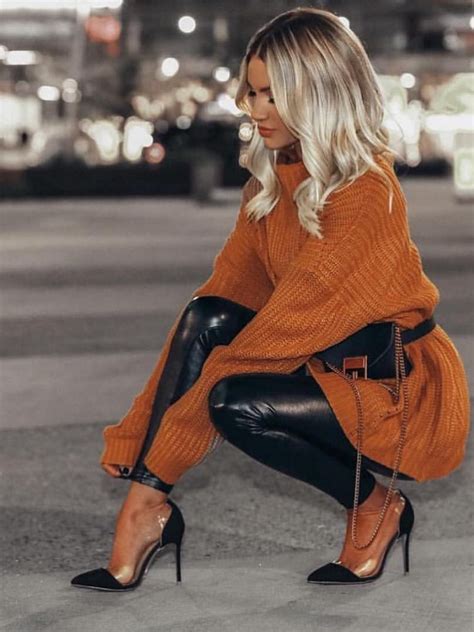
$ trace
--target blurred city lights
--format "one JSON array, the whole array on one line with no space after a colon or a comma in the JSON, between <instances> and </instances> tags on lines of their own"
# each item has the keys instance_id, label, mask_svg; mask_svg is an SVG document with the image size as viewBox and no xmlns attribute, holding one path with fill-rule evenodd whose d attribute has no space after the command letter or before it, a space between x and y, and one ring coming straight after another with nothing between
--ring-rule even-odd
<instances>
[{"instance_id":1,"label":"blurred city lights","mask_svg":"<svg viewBox=\"0 0 474 632\"><path fill-rule=\"evenodd\" d=\"M222 43L227 42L229 38L228 20L226 17L218 16L213 19L213 36L216 42Z\"/></svg>"},{"instance_id":2,"label":"blurred city lights","mask_svg":"<svg viewBox=\"0 0 474 632\"><path fill-rule=\"evenodd\" d=\"M417 165L421 162L422 158L420 150L420 136L422 128L423 118L423 113L421 101L413 100L408 105L407 110L399 115L398 121L403 131L403 138L405 145L405 151L407 163L411 165Z\"/></svg>"},{"instance_id":3,"label":"blurred city lights","mask_svg":"<svg viewBox=\"0 0 474 632\"><path fill-rule=\"evenodd\" d=\"M213 76L217 81L221 82L225 82L229 80L231 75L229 68L228 68L224 66L220 66L216 68L215 68L213 72Z\"/></svg>"},{"instance_id":4,"label":"blurred city lights","mask_svg":"<svg viewBox=\"0 0 474 632\"><path fill-rule=\"evenodd\" d=\"M470 72L455 73L449 80L437 88L430 102L430 108L433 112L442 113L446 112L455 113L469 112L474 113L474 73Z\"/></svg>"},{"instance_id":5,"label":"blurred city lights","mask_svg":"<svg viewBox=\"0 0 474 632\"><path fill-rule=\"evenodd\" d=\"M401 83L400 77L395 75L378 75L378 79L384 94L387 105L388 111L391 114L397 114L406 110L408 102L406 88Z\"/></svg>"},{"instance_id":6,"label":"blurred city lights","mask_svg":"<svg viewBox=\"0 0 474 632\"><path fill-rule=\"evenodd\" d=\"M132 105L134 109L140 117L146 119L150 118L150 103L148 98L144 95L134 95L131 100Z\"/></svg>"},{"instance_id":7,"label":"blurred city lights","mask_svg":"<svg viewBox=\"0 0 474 632\"><path fill-rule=\"evenodd\" d=\"M178 21L178 27L182 32L187 34L193 32L196 27L196 21L192 16L186 15L181 17Z\"/></svg>"},{"instance_id":8,"label":"blurred city lights","mask_svg":"<svg viewBox=\"0 0 474 632\"><path fill-rule=\"evenodd\" d=\"M239 79L237 77L233 77L229 82L226 87L226 91L233 99L236 96L239 83Z\"/></svg>"},{"instance_id":9,"label":"blurred city lights","mask_svg":"<svg viewBox=\"0 0 474 632\"><path fill-rule=\"evenodd\" d=\"M116 41L119 39L121 32L121 24L113 15L93 15L87 17L84 23L84 28L90 40L94 42L111 43Z\"/></svg>"},{"instance_id":10,"label":"blurred city lights","mask_svg":"<svg viewBox=\"0 0 474 632\"><path fill-rule=\"evenodd\" d=\"M178 88L175 93L175 97L178 102L182 103L186 103L189 99L191 94L191 90L190 90L186 87L182 87Z\"/></svg>"},{"instance_id":11,"label":"blurred city lights","mask_svg":"<svg viewBox=\"0 0 474 632\"><path fill-rule=\"evenodd\" d=\"M79 10L86 6L92 9L118 9L123 5L123 0L1 0L0 5L0 9L13 11L20 10L29 10L33 11L44 10L56 11L61 10Z\"/></svg>"},{"instance_id":12,"label":"blurred city lights","mask_svg":"<svg viewBox=\"0 0 474 632\"><path fill-rule=\"evenodd\" d=\"M0 93L0 137L3 143L15 145L17 138L18 128L25 129L31 132L40 128L41 121L41 102L33 95L22 97L12 94Z\"/></svg>"},{"instance_id":13,"label":"blurred city lights","mask_svg":"<svg viewBox=\"0 0 474 632\"><path fill-rule=\"evenodd\" d=\"M161 66L161 72L167 77L173 77L178 72L179 68L179 63L177 59L173 57L167 57L162 61Z\"/></svg>"},{"instance_id":14,"label":"blurred city lights","mask_svg":"<svg viewBox=\"0 0 474 632\"><path fill-rule=\"evenodd\" d=\"M201 85L197 85L193 90L192 93L193 98L197 101L201 103L204 103L210 100L211 94L209 90L205 87Z\"/></svg>"},{"instance_id":15,"label":"blurred city lights","mask_svg":"<svg viewBox=\"0 0 474 632\"><path fill-rule=\"evenodd\" d=\"M176 122L176 126L180 129L184 130L185 129L189 129L192 123L192 120L189 116L185 115L181 115L177 117Z\"/></svg>"},{"instance_id":16,"label":"blurred city lights","mask_svg":"<svg viewBox=\"0 0 474 632\"><path fill-rule=\"evenodd\" d=\"M150 117L152 118L156 118L161 115L164 111L165 107L163 103L160 99L154 99L150 104Z\"/></svg>"},{"instance_id":17,"label":"blurred city lights","mask_svg":"<svg viewBox=\"0 0 474 632\"><path fill-rule=\"evenodd\" d=\"M124 0L0 0L0 10L55 11L57 15L20 15L19 20L29 17L26 23L56 21L66 26L43 29L37 26L43 37L67 37L66 45L71 49L60 64L57 50L44 51L29 35L18 46L37 50L9 50L13 40L6 38L0 46L0 63L6 78L6 90L15 96L6 100L0 93L0 143L6 148L35 148L39 164L70 147L74 139L76 154L90 164L143 160L151 165L160 163L175 141L165 134L174 128L191 131L196 122L212 123L219 121L245 144L252 140L256 128L248 119L234 120L246 115L234 104L239 80L225 63L231 57L233 42L229 42L230 16L214 16L205 24L212 25L212 48L198 48L210 36L197 30L196 54L160 43L164 48L148 47L148 34L140 31L155 25L143 24L142 14L134 16L130 23L113 13L124 5ZM407 163L412 166L437 158L455 161L453 177L459 188L474 187L474 72L455 73L450 65L437 64L437 56L433 53L433 64L419 65L401 57L382 66L394 74L378 75L386 104L384 123L390 134L390 144L402 153ZM428 60L429 49L444 44L452 51L471 51L474 17L465 12L456 22L446 23L423 53ZM96 44L114 44L122 59L133 52L130 75L124 85L103 82L100 70L105 47ZM403 26L396 24L382 36L389 55L407 50L408 36ZM195 18L180 12L172 19L176 43L183 41L180 34L193 33L197 27ZM113 115L124 98L135 115L126 120ZM72 123L78 120L79 109L71 105L82 99L80 114L87 113L93 120L81 119L80 134ZM193 140L189 132L178 136L184 147ZM15 158L12 151L8 161L23 160L31 165L31 155ZM337 16L344 28L350 29L350 20L344 16ZM247 158L244 150L238 159L243 168ZM163 135L162 144L153 139L153 133ZM463 56L458 56L463 68L469 67ZM468 136L460 147L459 134ZM455 59L449 51L443 50L447 58ZM163 56L167 54L180 54L179 58ZM41 64L35 68L14 67ZM128 40L121 41L122 29ZM18 17L11 14L15 26Z\"/></svg>"},{"instance_id":18,"label":"blurred city lights","mask_svg":"<svg viewBox=\"0 0 474 632\"><path fill-rule=\"evenodd\" d=\"M161 143L156 142L149 146L145 148L144 153L145 160L150 164L158 164L162 162L166 154L166 151L164 147Z\"/></svg>"},{"instance_id":19,"label":"blurred city lights","mask_svg":"<svg viewBox=\"0 0 474 632\"><path fill-rule=\"evenodd\" d=\"M152 134L153 130L153 125L149 122L140 120L135 117L130 117L125 124L123 143L123 153L126 158L131 161L137 161L141 158L144 147L150 147L153 143L153 138Z\"/></svg>"},{"instance_id":20,"label":"blurred city lights","mask_svg":"<svg viewBox=\"0 0 474 632\"><path fill-rule=\"evenodd\" d=\"M64 102L69 103L75 103L80 101L82 95L81 91L72 89L63 89L61 96Z\"/></svg>"},{"instance_id":21,"label":"blurred city lights","mask_svg":"<svg viewBox=\"0 0 474 632\"><path fill-rule=\"evenodd\" d=\"M81 92L78 89L78 85L76 80L72 78L66 78L62 83L62 91L61 96L63 100L67 103L74 103L80 101Z\"/></svg>"},{"instance_id":22,"label":"blurred city lights","mask_svg":"<svg viewBox=\"0 0 474 632\"><path fill-rule=\"evenodd\" d=\"M464 148L459 148L454 151L454 180L456 188L472 192L474 189L474 149L471 147L462 147Z\"/></svg>"},{"instance_id":23,"label":"blurred city lights","mask_svg":"<svg viewBox=\"0 0 474 632\"><path fill-rule=\"evenodd\" d=\"M35 52L30 50L9 50L6 54L4 61L5 64L10 65L28 65L37 63L37 56Z\"/></svg>"},{"instance_id":24,"label":"blurred city lights","mask_svg":"<svg viewBox=\"0 0 474 632\"><path fill-rule=\"evenodd\" d=\"M88 0L91 8L96 9L103 9L101 8L110 9L117 9L121 7L123 3L123 0Z\"/></svg>"},{"instance_id":25,"label":"blurred city lights","mask_svg":"<svg viewBox=\"0 0 474 632\"><path fill-rule=\"evenodd\" d=\"M450 114L439 114L427 113L425 116L425 129L432 132L454 132L462 130L471 131L474 129L474 117L471 113Z\"/></svg>"},{"instance_id":26,"label":"blurred city lights","mask_svg":"<svg viewBox=\"0 0 474 632\"><path fill-rule=\"evenodd\" d=\"M240 153L238 163L239 161L239 166L240 166L245 169L248 161L248 154L246 151Z\"/></svg>"},{"instance_id":27,"label":"blurred city lights","mask_svg":"<svg viewBox=\"0 0 474 632\"><path fill-rule=\"evenodd\" d=\"M98 120L93 122L85 118L80 125L81 129L95 142L101 158L105 162L113 162L117 160L120 154L119 149L121 136L120 132L112 122L105 120Z\"/></svg>"},{"instance_id":28,"label":"blurred city lights","mask_svg":"<svg viewBox=\"0 0 474 632\"><path fill-rule=\"evenodd\" d=\"M77 82L75 79L71 78L67 78L63 80L62 85L63 89L66 90L77 90L78 86Z\"/></svg>"},{"instance_id":29,"label":"blurred city lights","mask_svg":"<svg viewBox=\"0 0 474 632\"><path fill-rule=\"evenodd\" d=\"M182 114L192 117L194 117L195 116L197 111L197 107L195 103L191 101L187 101L189 102L183 104L182 107Z\"/></svg>"},{"instance_id":30,"label":"blurred city lights","mask_svg":"<svg viewBox=\"0 0 474 632\"><path fill-rule=\"evenodd\" d=\"M445 47L449 50L455 51L458 50L462 50L463 46L463 42L458 33L451 29L447 29L443 36L443 42Z\"/></svg>"},{"instance_id":31,"label":"blurred city lights","mask_svg":"<svg viewBox=\"0 0 474 632\"><path fill-rule=\"evenodd\" d=\"M231 98L228 94L222 93L218 95L216 101L220 108L236 116L241 116L245 113L238 109L233 98Z\"/></svg>"},{"instance_id":32,"label":"blurred city lights","mask_svg":"<svg viewBox=\"0 0 474 632\"><path fill-rule=\"evenodd\" d=\"M40 99L44 101L55 101L59 100L60 96L60 92L58 88L54 86L46 85L42 85L37 89L37 94Z\"/></svg>"},{"instance_id":33,"label":"blurred city lights","mask_svg":"<svg viewBox=\"0 0 474 632\"><path fill-rule=\"evenodd\" d=\"M247 122L240 124L238 136L240 140L244 142L248 142L250 141L252 137L254 132L254 128L252 124L248 122Z\"/></svg>"},{"instance_id":34,"label":"blurred city lights","mask_svg":"<svg viewBox=\"0 0 474 632\"><path fill-rule=\"evenodd\" d=\"M400 77L400 82L403 87L407 89L414 87L416 83L416 79L414 75L410 73L403 73Z\"/></svg>"}]
</instances>

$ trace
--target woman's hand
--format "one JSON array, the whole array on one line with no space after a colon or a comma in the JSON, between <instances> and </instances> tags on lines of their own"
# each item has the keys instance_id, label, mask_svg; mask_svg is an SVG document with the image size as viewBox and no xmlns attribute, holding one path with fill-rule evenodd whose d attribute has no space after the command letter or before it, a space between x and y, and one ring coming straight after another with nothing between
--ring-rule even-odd
<instances>
[{"instance_id":1,"label":"woman's hand","mask_svg":"<svg viewBox=\"0 0 474 632\"><path fill-rule=\"evenodd\" d=\"M120 477L121 473L119 467L120 469L120 466L115 464L101 464L102 469L108 474L113 477Z\"/></svg>"}]
</instances>

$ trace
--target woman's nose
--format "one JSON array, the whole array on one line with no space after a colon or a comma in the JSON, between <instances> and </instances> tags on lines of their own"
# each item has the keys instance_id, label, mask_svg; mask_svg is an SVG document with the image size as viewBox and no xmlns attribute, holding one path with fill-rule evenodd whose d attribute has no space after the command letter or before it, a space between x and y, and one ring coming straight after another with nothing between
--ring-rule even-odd
<instances>
[{"instance_id":1,"label":"woman's nose","mask_svg":"<svg viewBox=\"0 0 474 632\"><path fill-rule=\"evenodd\" d=\"M268 120L268 114L264 112L266 111L260 110L256 110L254 109L251 114L252 119L257 123L261 123L267 120Z\"/></svg>"},{"instance_id":2,"label":"woman's nose","mask_svg":"<svg viewBox=\"0 0 474 632\"><path fill-rule=\"evenodd\" d=\"M268 113L266 110L265 105L254 105L251 111L251 117L257 122L261 122L267 119L268 119Z\"/></svg>"}]
</instances>

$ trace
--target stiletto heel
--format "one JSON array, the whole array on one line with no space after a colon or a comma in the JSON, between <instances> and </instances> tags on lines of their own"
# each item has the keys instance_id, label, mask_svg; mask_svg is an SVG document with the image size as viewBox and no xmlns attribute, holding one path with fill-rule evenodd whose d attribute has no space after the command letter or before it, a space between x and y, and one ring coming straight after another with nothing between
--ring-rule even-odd
<instances>
[{"instance_id":1,"label":"stiletto heel","mask_svg":"<svg viewBox=\"0 0 474 632\"><path fill-rule=\"evenodd\" d=\"M399 538L403 535L405 535L405 539L403 543L403 551L404 573L406 575L409 571L409 540L414 521L414 511L410 501L401 491L400 494L405 500L405 507L400 517Z\"/></svg>"},{"instance_id":2,"label":"stiletto heel","mask_svg":"<svg viewBox=\"0 0 474 632\"><path fill-rule=\"evenodd\" d=\"M176 547L176 568L177 582L181 582L181 544L177 542Z\"/></svg>"},{"instance_id":3,"label":"stiletto heel","mask_svg":"<svg viewBox=\"0 0 474 632\"><path fill-rule=\"evenodd\" d=\"M400 495L405 501L404 507L400 516L398 532L393 537L390 541L384 553L379 571L372 575L364 576L360 576L350 570L337 562L331 562L313 571L307 578L308 583L329 584L343 584L366 583L374 581L382 575L387 558L395 542L405 536L404 542L402 539L403 549L404 574L409 573L409 538L414 522L414 510L407 496L399 490L397 490Z\"/></svg>"},{"instance_id":4,"label":"stiletto heel","mask_svg":"<svg viewBox=\"0 0 474 632\"><path fill-rule=\"evenodd\" d=\"M404 547L404 574L407 574L409 571L409 534L408 532L405 536Z\"/></svg>"},{"instance_id":5,"label":"stiletto heel","mask_svg":"<svg viewBox=\"0 0 474 632\"><path fill-rule=\"evenodd\" d=\"M101 567L78 575L71 580L71 584L75 587L109 591L131 591L139 586L157 555L165 549L168 544L174 543L176 547L176 564L177 582L181 582L181 544L185 528L184 518L179 508L169 497L166 502L171 505L172 509L161 535L160 539L149 547L139 561L135 570L134 576L131 581L125 584L116 579L113 574L105 568Z\"/></svg>"}]
</instances>

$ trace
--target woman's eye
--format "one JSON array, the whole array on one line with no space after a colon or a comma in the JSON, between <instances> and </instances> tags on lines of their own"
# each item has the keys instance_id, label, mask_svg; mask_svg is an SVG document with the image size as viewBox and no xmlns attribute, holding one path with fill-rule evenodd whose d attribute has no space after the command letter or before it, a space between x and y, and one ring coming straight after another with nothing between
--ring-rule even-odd
<instances>
[{"instance_id":1,"label":"woman's eye","mask_svg":"<svg viewBox=\"0 0 474 632\"><path fill-rule=\"evenodd\" d=\"M254 91L253 91L248 91L248 96L252 98L257 95L256 94ZM271 103L274 103L274 99L273 97L269 97Z\"/></svg>"}]
</instances>

